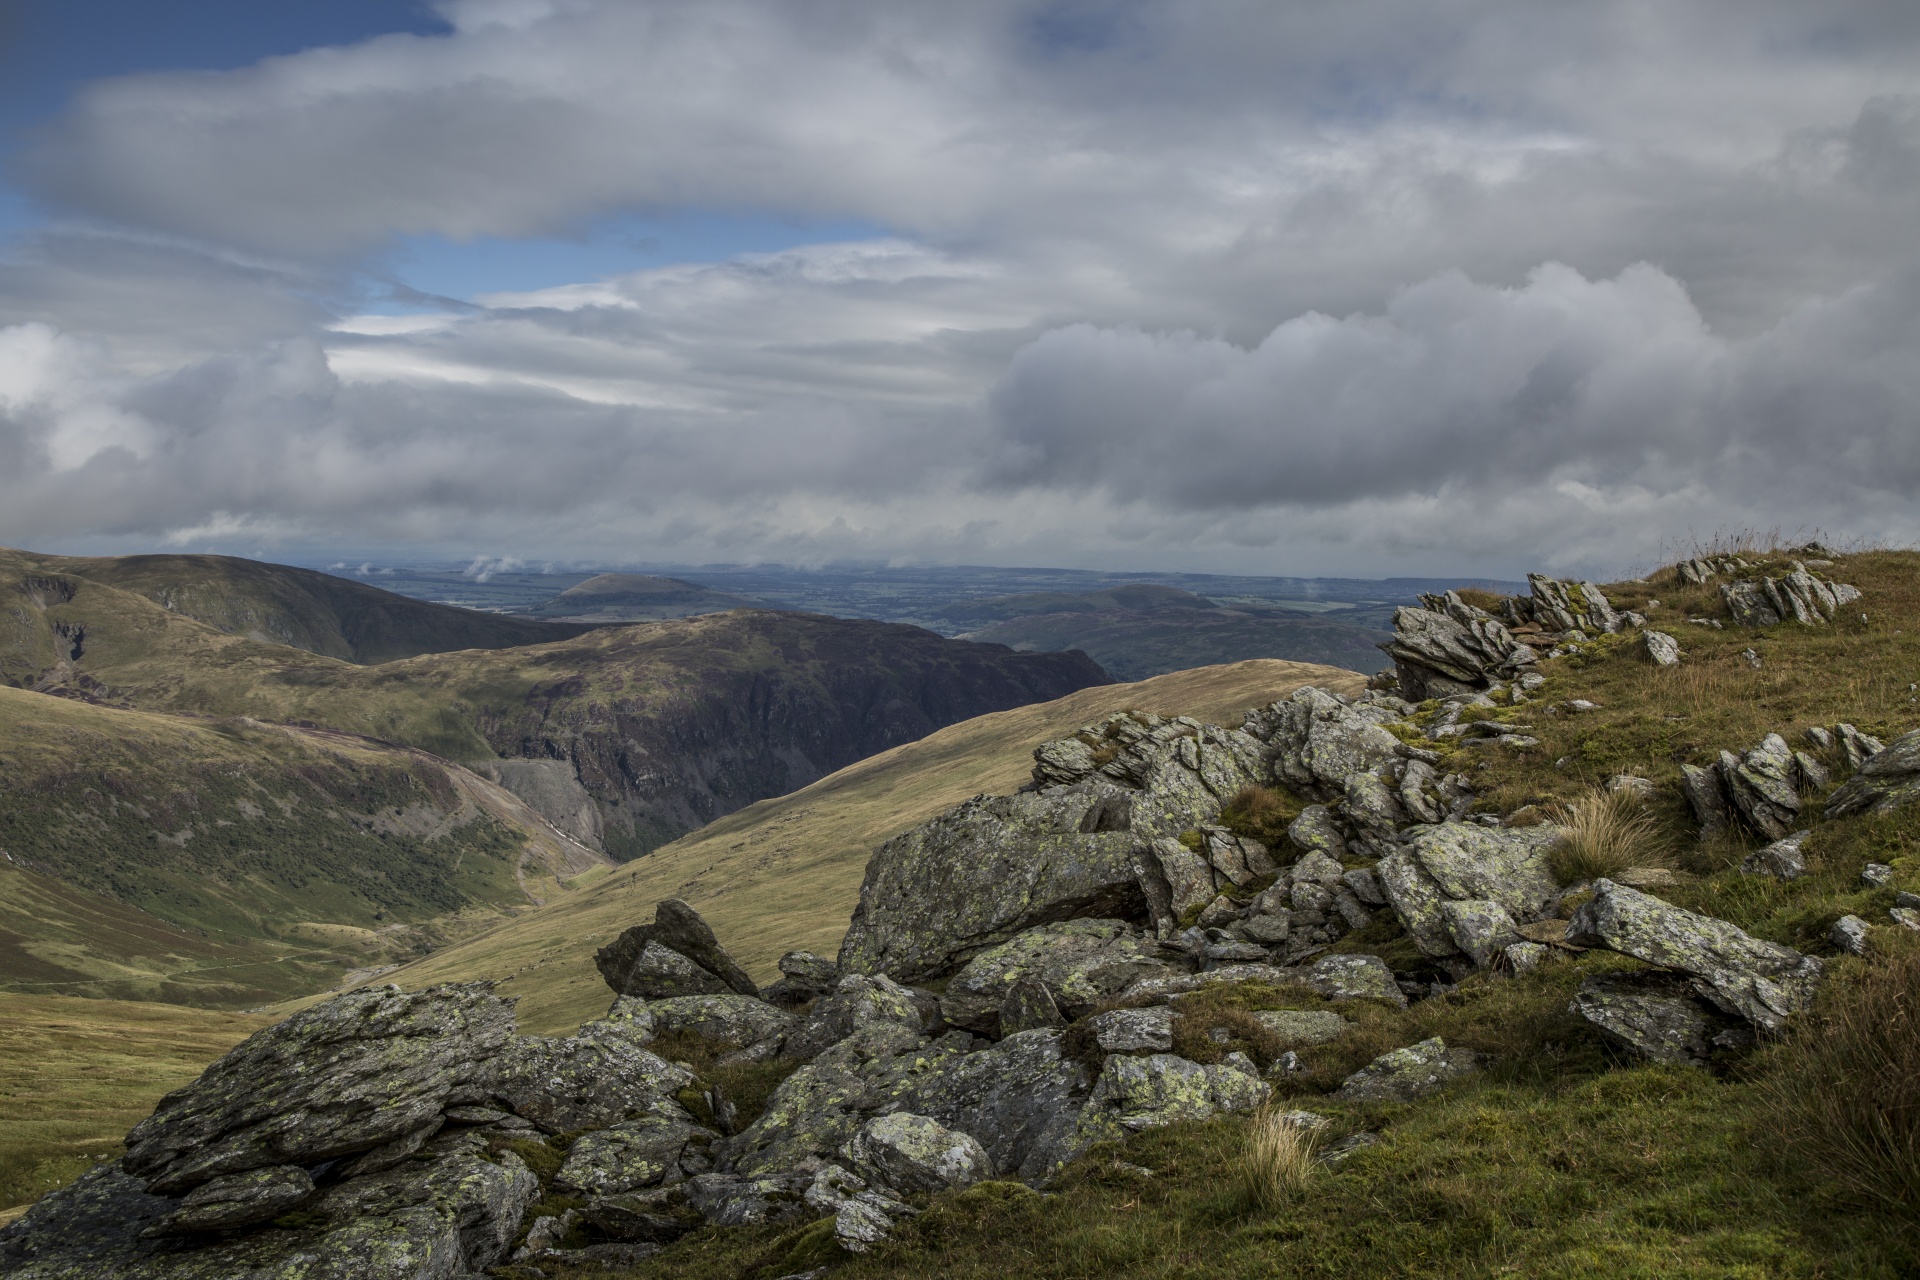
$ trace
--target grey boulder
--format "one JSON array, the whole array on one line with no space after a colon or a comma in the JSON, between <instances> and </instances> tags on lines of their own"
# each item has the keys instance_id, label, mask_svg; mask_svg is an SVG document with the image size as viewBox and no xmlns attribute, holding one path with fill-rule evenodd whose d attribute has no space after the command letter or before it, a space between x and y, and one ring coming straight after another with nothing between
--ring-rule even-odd
<instances>
[{"instance_id":1,"label":"grey boulder","mask_svg":"<svg viewBox=\"0 0 1920 1280\"><path fill-rule=\"evenodd\" d=\"M1438 1036L1416 1044L1384 1054L1346 1079L1333 1096L1352 1101L1411 1101L1435 1093L1451 1081L1473 1074L1483 1068L1483 1057L1473 1051L1450 1047Z\"/></svg>"},{"instance_id":2,"label":"grey boulder","mask_svg":"<svg viewBox=\"0 0 1920 1280\"><path fill-rule=\"evenodd\" d=\"M992 1159L981 1143L969 1134L948 1128L932 1118L907 1112L894 1112L868 1120L848 1143L843 1153L856 1174L903 1194L930 1193L964 1188L993 1175Z\"/></svg>"},{"instance_id":3,"label":"grey boulder","mask_svg":"<svg viewBox=\"0 0 1920 1280\"><path fill-rule=\"evenodd\" d=\"M722 945L698 911L680 899L668 899L656 904L654 922L629 928L613 942L596 952L595 962L606 981L618 993L652 998L716 993L729 990L742 995L758 997L759 989ZM688 973L660 951L669 952L689 963L696 972Z\"/></svg>"},{"instance_id":4,"label":"grey boulder","mask_svg":"<svg viewBox=\"0 0 1920 1280\"><path fill-rule=\"evenodd\" d=\"M1060 1014L1068 1020L1080 1017L1093 1006L1114 997L1138 979L1173 972L1158 943L1119 920L1081 919L1037 926L979 954L953 977L941 997L941 1012L948 1023L983 1034L1000 1035L1001 1010L1011 992L1025 979L1042 983Z\"/></svg>"},{"instance_id":5,"label":"grey boulder","mask_svg":"<svg viewBox=\"0 0 1920 1280\"><path fill-rule=\"evenodd\" d=\"M1653 1062L1704 1066L1713 1047L1713 1038L1724 1029L1726 1020L1697 996L1691 981L1683 976L1658 970L1635 973L1597 975L1584 980L1569 1007L1570 1011L1586 1019L1611 1039Z\"/></svg>"},{"instance_id":6,"label":"grey boulder","mask_svg":"<svg viewBox=\"0 0 1920 1280\"><path fill-rule=\"evenodd\" d=\"M1825 804L1825 813L1830 819L1861 813L1888 813L1920 800L1920 729L1903 735L1859 763L1856 774L1832 793ZM1848 725L1841 725L1843 731L1853 729ZM1849 741L1843 732L1842 742Z\"/></svg>"},{"instance_id":7,"label":"grey boulder","mask_svg":"<svg viewBox=\"0 0 1920 1280\"><path fill-rule=\"evenodd\" d=\"M674 1099L676 1093L694 1082L691 1073L618 1036L554 1038L517 1036L487 1066L479 1084L491 1098L550 1134L602 1128L644 1115L683 1122L692 1120Z\"/></svg>"}]
</instances>

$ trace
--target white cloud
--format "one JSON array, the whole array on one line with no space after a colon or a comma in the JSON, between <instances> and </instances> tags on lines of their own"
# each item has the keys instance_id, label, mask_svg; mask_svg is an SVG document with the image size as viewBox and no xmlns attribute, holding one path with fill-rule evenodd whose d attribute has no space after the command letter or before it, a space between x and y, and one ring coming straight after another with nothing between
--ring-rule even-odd
<instances>
[{"instance_id":1,"label":"white cloud","mask_svg":"<svg viewBox=\"0 0 1920 1280\"><path fill-rule=\"evenodd\" d=\"M96 84L45 135L28 172L40 197L80 218L0 264L0 541L245 537L524 548L530 555L894 556L1312 569L1607 567L1693 528L1756 520L1904 537L1920 478L1920 389L1913 372L1920 213L1920 10L1879 1L1685 0L1681 3L1228 5L1171 1L868 5L842 0L452 0L447 37L394 36L217 74L147 75ZM478 298L472 310L406 318L336 313L319 304L402 233L509 236L560 233L611 211L706 208L859 219L890 236Z\"/></svg>"}]
</instances>

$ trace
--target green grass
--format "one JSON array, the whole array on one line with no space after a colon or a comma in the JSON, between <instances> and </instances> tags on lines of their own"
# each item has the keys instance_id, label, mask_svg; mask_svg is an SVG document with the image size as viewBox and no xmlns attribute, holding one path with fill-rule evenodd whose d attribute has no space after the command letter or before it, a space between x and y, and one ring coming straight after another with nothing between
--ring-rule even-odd
<instances>
[{"instance_id":1,"label":"green grass","mask_svg":"<svg viewBox=\"0 0 1920 1280\"><path fill-rule=\"evenodd\" d=\"M72 1180L97 1161L119 1156L125 1131L148 1114L162 1095L195 1079L208 1063L272 1019L147 1002L128 1002L0 993L0 1211L21 1206Z\"/></svg>"}]
</instances>

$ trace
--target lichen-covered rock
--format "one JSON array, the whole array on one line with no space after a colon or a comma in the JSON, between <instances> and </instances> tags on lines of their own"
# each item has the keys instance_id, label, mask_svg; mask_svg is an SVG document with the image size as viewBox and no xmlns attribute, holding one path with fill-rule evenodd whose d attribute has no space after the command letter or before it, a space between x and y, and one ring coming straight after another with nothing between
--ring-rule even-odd
<instances>
[{"instance_id":1,"label":"lichen-covered rock","mask_svg":"<svg viewBox=\"0 0 1920 1280\"><path fill-rule=\"evenodd\" d=\"M1444 609L1402 607L1395 612L1393 639L1379 645L1394 661L1402 693L1415 701L1484 689L1497 677L1514 675L1519 668L1537 661L1538 654L1517 640L1498 619L1460 601L1453 592L1447 598L1437 601Z\"/></svg>"},{"instance_id":2,"label":"lichen-covered rock","mask_svg":"<svg viewBox=\"0 0 1920 1280\"><path fill-rule=\"evenodd\" d=\"M656 1035L687 1034L726 1048L749 1051L755 1060L776 1056L785 1038L802 1024L800 1019L761 1000L730 993L722 995L691 996L652 1001L650 1007Z\"/></svg>"},{"instance_id":3,"label":"lichen-covered rock","mask_svg":"<svg viewBox=\"0 0 1920 1280\"><path fill-rule=\"evenodd\" d=\"M857 1174L904 1194L929 1193L964 1188L993 1174L991 1158L981 1143L967 1133L948 1128L932 1118L907 1112L895 1112L869 1119L849 1142L843 1153Z\"/></svg>"},{"instance_id":4,"label":"lichen-covered rock","mask_svg":"<svg viewBox=\"0 0 1920 1280\"><path fill-rule=\"evenodd\" d=\"M1382 707L1356 704L1317 687L1305 687L1284 700L1246 714L1246 731L1265 742L1274 779L1306 795L1330 798L1344 794L1348 777L1370 772L1402 756L1402 744L1381 725L1397 716Z\"/></svg>"},{"instance_id":5,"label":"lichen-covered rock","mask_svg":"<svg viewBox=\"0 0 1920 1280\"><path fill-rule=\"evenodd\" d=\"M837 961L802 950L785 953L777 963L783 977L762 993L764 999L777 1006L791 1007L830 993L837 984L839 976Z\"/></svg>"},{"instance_id":6,"label":"lichen-covered rock","mask_svg":"<svg viewBox=\"0 0 1920 1280\"><path fill-rule=\"evenodd\" d=\"M1481 968L1491 967L1507 946L1522 940L1512 916L1501 903L1482 899L1448 900L1440 904L1453 942Z\"/></svg>"},{"instance_id":7,"label":"lichen-covered rock","mask_svg":"<svg viewBox=\"0 0 1920 1280\"><path fill-rule=\"evenodd\" d=\"M1869 948L1869 927L1866 921L1856 915L1847 914L1837 920L1829 931L1829 940L1839 949L1853 955L1860 956L1866 955Z\"/></svg>"},{"instance_id":8,"label":"lichen-covered rock","mask_svg":"<svg viewBox=\"0 0 1920 1280\"><path fill-rule=\"evenodd\" d=\"M1728 803L1724 785L1716 768L1683 764L1681 768L1682 776L1682 789L1704 838L1726 830L1729 820Z\"/></svg>"},{"instance_id":9,"label":"lichen-covered rock","mask_svg":"<svg viewBox=\"0 0 1920 1280\"><path fill-rule=\"evenodd\" d=\"M1450 1047L1438 1036L1385 1054L1346 1079L1334 1096L1353 1101L1410 1101L1433 1094L1451 1081L1478 1072L1484 1063L1482 1057L1473 1051Z\"/></svg>"},{"instance_id":10,"label":"lichen-covered rock","mask_svg":"<svg viewBox=\"0 0 1920 1280\"><path fill-rule=\"evenodd\" d=\"M1353 1025L1348 1019L1327 1010L1259 1010L1250 1015L1270 1032L1279 1038L1285 1048L1296 1049L1327 1042L1340 1036Z\"/></svg>"},{"instance_id":11,"label":"lichen-covered rock","mask_svg":"<svg viewBox=\"0 0 1920 1280\"><path fill-rule=\"evenodd\" d=\"M1696 995L1690 979L1657 970L1636 973L1598 975L1584 979L1569 1009L1590 1022L1610 1038L1654 1062L1702 1066L1708 1061L1714 1035L1723 1028L1723 1020Z\"/></svg>"},{"instance_id":12,"label":"lichen-covered rock","mask_svg":"<svg viewBox=\"0 0 1920 1280\"><path fill-rule=\"evenodd\" d=\"M1468 949L1456 932L1457 922L1477 946L1484 940L1475 930L1489 919L1485 906L1466 913L1456 907L1450 916L1447 903L1484 903L1499 906L1513 923L1537 921L1560 888L1548 864L1548 854L1559 833L1555 827L1493 828L1454 822L1420 828L1404 846L1380 860L1374 869L1382 890L1407 932L1424 953L1441 958Z\"/></svg>"},{"instance_id":13,"label":"lichen-covered rock","mask_svg":"<svg viewBox=\"0 0 1920 1280\"><path fill-rule=\"evenodd\" d=\"M1696 978L1695 991L1717 1006L1767 1031L1780 1031L1789 1016L1810 1006L1822 975L1822 962L1784 946L1756 939L1726 921L1690 912L1603 878L1594 882L1594 897L1577 912L1568 926L1568 940L1578 945L1605 947L1661 967L1680 970Z\"/></svg>"},{"instance_id":14,"label":"lichen-covered rock","mask_svg":"<svg viewBox=\"0 0 1920 1280\"><path fill-rule=\"evenodd\" d=\"M1081 919L1037 926L977 955L950 981L940 1000L945 1021L985 1035L999 1035L999 1012L1008 995L1020 981L1031 978L1044 984L1061 1014L1069 1020L1080 1017L1094 1005L1112 998L1137 979L1174 972L1157 944L1120 920Z\"/></svg>"},{"instance_id":15,"label":"lichen-covered rock","mask_svg":"<svg viewBox=\"0 0 1920 1280\"><path fill-rule=\"evenodd\" d=\"M1810 832L1802 831L1776 841L1751 854L1741 862L1740 869L1743 873L1770 876L1784 881L1796 879L1805 874L1808 866L1801 848Z\"/></svg>"},{"instance_id":16,"label":"lichen-covered rock","mask_svg":"<svg viewBox=\"0 0 1920 1280\"><path fill-rule=\"evenodd\" d=\"M882 1025L898 1026L916 1034L931 1030L938 1018L938 1002L883 975L870 976L854 973L842 978L833 994L818 1001L804 1023L786 1034L782 1051L786 1057L807 1060L859 1031Z\"/></svg>"},{"instance_id":17,"label":"lichen-covered rock","mask_svg":"<svg viewBox=\"0 0 1920 1280\"><path fill-rule=\"evenodd\" d=\"M1085 786L1065 791L975 798L881 845L868 863L859 902L838 956L841 973L887 973L902 981L917 982L950 975L979 953L1039 923L1075 917L1140 918L1148 907L1135 867L1136 836L1125 832L1082 833L1081 826L1099 796Z\"/></svg>"},{"instance_id":18,"label":"lichen-covered rock","mask_svg":"<svg viewBox=\"0 0 1920 1280\"><path fill-rule=\"evenodd\" d=\"M807 1207L802 1197L811 1177L803 1173L754 1177L720 1173L697 1175L685 1184L687 1203L710 1223L722 1226L756 1226L793 1220L805 1214Z\"/></svg>"},{"instance_id":19,"label":"lichen-covered rock","mask_svg":"<svg viewBox=\"0 0 1920 1280\"><path fill-rule=\"evenodd\" d=\"M1364 954L1325 955L1307 966L1280 970L1284 982L1307 987L1324 997L1335 1000L1371 998L1385 1001L1404 1008L1408 1000L1395 981L1391 969L1380 957Z\"/></svg>"},{"instance_id":20,"label":"lichen-covered rock","mask_svg":"<svg viewBox=\"0 0 1920 1280\"><path fill-rule=\"evenodd\" d=\"M597 968L617 993L650 997L708 994L705 990L642 990L641 965L658 962L658 956L649 961L647 947L654 943L692 962L696 967L718 979L722 989L753 997L760 995L757 986L720 943L711 928L693 907L679 899L666 899L657 904L653 923L631 927L595 955Z\"/></svg>"},{"instance_id":21,"label":"lichen-covered rock","mask_svg":"<svg viewBox=\"0 0 1920 1280\"><path fill-rule=\"evenodd\" d=\"M616 992L626 996L650 999L728 993L732 990L725 981L683 955L652 939L629 936L647 926L637 926L595 955L603 975Z\"/></svg>"},{"instance_id":22,"label":"lichen-covered rock","mask_svg":"<svg viewBox=\"0 0 1920 1280\"><path fill-rule=\"evenodd\" d=\"M651 1042L655 1034L654 1018L648 1000L643 997L617 995L604 1018L582 1024L575 1034L583 1039L611 1036L627 1040L636 1046L643 1047Z\"/></svg>"},{"instance_id":23,"label":"lichen-covered rock","mask_svg":"<svg viewBox=\"0 0 1920 1280\"><path fill-rule=\"evenodd\" d=\"M597 1232L614 1240L632 1243L667 1244L682 1237L699 1225L702 1218L687 1205L684 1190L677 1186L591 1198L579 1211L582 1219Z\"/></svg>"},{"instance_id":24,"label":"lichen-covered rock","mask_svg":"<svg viewBox=\"0 0 1920 1280\"><path fill-rule=\"evenodd\" d=\"M1343 862L1347 856L1346 841L1334 820L1331 808L1322 804L1307 805L1287 829L1288 838L1302 855L1319 853L1336 862Z\"/></svg>"},{"instance_id":25,"label":"lichen-covered rock","mask_svg":"<svg viewBox=\"0 0 1920 1280\"><path fill-rule=\"evenodd\" d=\"M516 1037L489 1062L478 1085L492 1098L550 1134L605 1127L627 1120L648 1116L681 1121L692 1120L673 1098L693 1081L692 1074L621 1037Z\"/></svg>"},{"instance_id":26,"label":"lichen-covered rock","mask_svg":"<svg viewBox=\"0 0 1920 1280\"><path fill-rule=\"evenodd\" d=\"M1124 1053L1145 1050L1159 1052L1171 1051L1172 1045L1172 1010L1163 1006L1137 1009L1119 1009L1100 1014L1088 1020L1087 1025L1102 1053Z\"/></svg>"},{"instance_id":27,"label":"lichen-covered rock","mask_svg":"<svg viewBox=\"0 0 1920 1280\"><path fill-rule=\"evenodd\" d=\"M1855 775L1833 792L1824 805L1827 818L1842 817L1864 812L1888 813L1920 800L1920 729L1903 735L1859 762ZM1854 740L1870 744L1876 741L1854 731ZM1846 732L1853 726L1841 725L1841 742L1849 742Z\"/></svg>"},{"instance_id":28,"label":"lichen-covered rock","mask_svg":"<svg viewBox=\"0 0 1920 1280\"><path fill-rule=\"evenodd\" d=\"M1577 630L1593 634L1611 633L1620 630L1624 621L1596 585L1590 582L1559 581L1541 574L1528 574L1530 595L1526 611L1530 620L1547 629L1563 632Z\"/></svg>"},{"instance_id":29,"label":"lichen-covered rock","mask_svg":"<svg viewBox=\"0 0 1920 1280\"><path fill-rule=\"evenodd\" d=\"M556 1185L590 1195L614 1195L683 1180L682 1155L689 1142L705 1143L713 1140L712 1132L690 1122L660 1117L648 1117L585 1133L571 1144L555 1180Z\"/></svg>"},{"instance_id":30,"label":"lichen-covered rock","mask_svg":"<svg viewBox=\"0 0 1920 1280\"><path fill-rule=\"evenodd\" d=\"M210 1066L196 1082L168 1095L128 1135L124 1167L158 1193L178 1195L220 1175L279 1165L306 1164L376 1148L435 1123L442 1108L471 1081L479 1064L499 1050L513 1032L512 1006L492 995L490 982L404 993L393 987L364 989L333 998L254 1035Z\"/></svg>"},{"instance_id":31,"label":"lichen-covered rock","mask_svg":"<svg viewBox=\"0 0 1920 1280\"><path fill-rule=\"evenodd\" d=\"M917 1075L899 1097L898 1106L974 1136L988 1152L996 1175L1017 1177L1032 1184L1042 1182L1082 1149L1077 1143L1077 1120L1091 1084L1084 1067L1065 1055L1061 1031L1046 1029L1015 1034L989 1049L963 1053L944 1059L936 1069Z\"/></svg>"},{"instance_id":32,"label":"lichen-covered rock","mask_svg":"<svg viewBox=\"0 0 1920 1280\"><path fill-rule=\"evenodd\" d=\"M870 1115L898 1109L937 1114L907 1098L915 1083L949 1074L955 1062L970 1048L971 1037L959 1032L934 1043L901 1022L875 1021L838 1041L785 1079L770 1096L760 1117L725 1144L724 1161L736 1173L758 1177L794 1168L809 1158L832 1161Z\"/></svg>"},{"instance_id":33,"label":"lichen-covered rock","mask_svg":"<svg viewBox=\"0 0 1920 1280\"><path fill-rule=\"evenodd\" d=\"M1183 1121L1204 1120L1221 1111L1249 1111L1267 1101L1272 1089L1256 1075L1227 1064L1205 1066L1176 1055L1165 1053L1143 1057L1109 1056L1079 1122L1080 1143L1117 1139L1128 1134Z\"/></svg>"},{"instance_id":34,"label":"lichen-covered rock","mask_svg":"<svg viewBox=\"0 0 1920 1280\"><path fill-rule=\"evenodd\" d=\"M1720 774L1728 796L1730 807L1750 828L1773 841L1788 836L1796 822L1801 805L1796 784L1796 766L1791 748L1779 734L1769 734L1761 743L1737 758L1723 750L1720 760Z\"/></svg>"},{"instance_id":35,"label":"lichen-covered rock","mask_svg":"<svg viewBox=\"0 0 1920 1280\"><path fill-rule=\"evenodd\" d=\"M226 1231L268 1221L301 1206L317 1192L314 1182L306 1170L298 1166L275 1166L220 1176L198 1186L181 1199L179 1210L145 1230L148 1235L186 1234L211 1231Z\"/></svg>"}]
</instances>

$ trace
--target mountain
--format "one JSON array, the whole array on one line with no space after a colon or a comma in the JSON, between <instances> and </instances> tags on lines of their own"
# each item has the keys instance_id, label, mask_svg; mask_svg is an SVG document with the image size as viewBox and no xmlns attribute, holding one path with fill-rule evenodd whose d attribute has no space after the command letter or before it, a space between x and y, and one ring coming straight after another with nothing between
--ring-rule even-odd
<instances>
[{"instance_id":1,"label":"mountain","mask_svg":"<svg viewBox=\"0 0 1920 1280\"><path fill-rule=\"evenodd\" d=\"M377 664L422 654L468 649L498 649L553 641L581 634L584 626L509 617L419 600L314 570L215 555L142 555L118 557L61 557L0 550L0 561L26 561L39 573L76 576L143 596L175 613L257 641L286 645L357 664Z\"/></svg>"},{"instance_id":2,"label":"mountain","mask_svg":"<svg viewBox=\"0 0 1920 1280\"><path fill-rule=\"evenodd\" d=\"M412 964L392 978L411 987L483 976L509 978L500 991L518 996L522 1028L544 1034L564 1032L604 1011L609 996L591 955L665 896L682 896L706 914L744 964L761 980L774 977L773 963L784 950L801 946L831 957L848 923L868 858L877 844L978 793L1014 790L1028 778L1035 744L1127 708L1234 723L1245 708L1266 704L1310 683L1356 695L1365 683L1356 673L1303 664L1259 660L1164 675L1143 682L1088 688L1059 699L973 718L853 764L790 794L759 802L687 835L543 908Z\"/></svg>"},{"instance_id":3,"label":"mountain","mask_svg":"<svg viewBox=\"0 0 1920 1280\"><path fill-rule=\"evenodd\" d=\"M1376 647L1390 632L1349 618L1375 621L1380 610L1341 610L1333 616L1246 604L1224 606L1173 588L1144 586L1073 596L1045 594L959 604L952 608L979 618L997 618L963 634L968 640L1004 644L1025 653L1078 649L1090 655L1118 679L1137 680L1170 671L1255 658L1310 662L1370 673L1390 664ZM1138 602L1115 608L1123 597Z\"/></svg>"},{"instance_id":4,"label":"mountain","mask_svg":"<svg viewBox=\"0 0 1920 1280\"><path fill-rule=\"evenodd\" d=\"M906 625L749 610L585 632L550 644L429 654L367 667L226 632L146 598L22 553L0 553L0 590L13 600L11 627L0 634L0 683L144 710L311 725L424 750L489 774L579 840L619 858L638 856L707 821L762 798L793 790L862 757L975 715L1057 697L1111 679L1083 653L1017 654L1005 647L952 640Z\"/></svg>"},{"instance_id":5,"label":"mountain","mask_svg":"<svg viewBox=\"0 0 1920 1280\"><path fill-rule=\"evenodd\" d=\"M561 879L605 864L605 858L561 836L505 789L427 753L323 730L270 725L244 718L204 719L106 707L19 689L0 688L0 989L48 994L93 994L236 1007L332 985L346 969L398 960L565 890Z\"/></svg>"},{"instance_id":6,"label":"mountain","mask_svg":"<svg viewBox=\"0 0 1920 1280\"><path fill-rule=\"evenodd\" d=\"M578 623L609 623L662 620L742 608L768 608L768 603L754 597L718 591L675 578L605 572L569 588L531 610L528 616Z\"/></svg>"}]
</instances>

